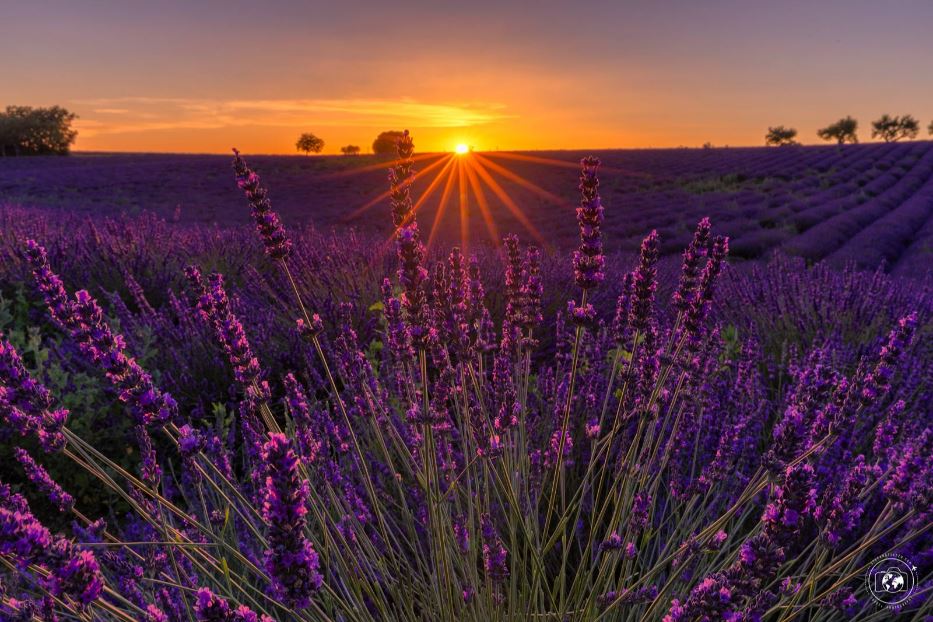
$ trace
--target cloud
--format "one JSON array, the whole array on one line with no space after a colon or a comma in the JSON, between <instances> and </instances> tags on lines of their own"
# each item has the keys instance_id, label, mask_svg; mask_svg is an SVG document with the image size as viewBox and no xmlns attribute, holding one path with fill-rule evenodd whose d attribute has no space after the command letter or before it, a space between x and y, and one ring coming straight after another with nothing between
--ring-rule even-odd
<instances>
[{"instance_id":1,"label":"cloud","mask_svg":"<svg viewBox=\"0 0 933 622\"><path fill-rule=\"evenodd\" d=\"M104 118L94 118L90 113L83 113L79 129L86 136L106 134L133 133L177 129L216 129L235 126L299 127L324 127L347 126L382 128L403 126L417 128L455 128L482 125L509 118L503 105L492 103L471 103L467 104L431 103L408 99L395 100L360 98L336 99L282 99L226 100L178 98L122 97L78 100L74 104L92 107L92 113L101 114Z\"/></svg>"}]
</instances>

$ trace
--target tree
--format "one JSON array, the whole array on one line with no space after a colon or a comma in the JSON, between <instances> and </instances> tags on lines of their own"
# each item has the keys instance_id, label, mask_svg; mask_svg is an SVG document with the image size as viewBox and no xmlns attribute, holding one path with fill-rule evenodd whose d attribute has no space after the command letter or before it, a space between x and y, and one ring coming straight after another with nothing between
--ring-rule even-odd
<instances>
[{"instance_id":1,"label":"tree","mask_svg":"<svg viewBox=\"0 0 933 622\"><path fill-rule=\"evenodd\" d=\"M303 133L296 143L296 149L307 154L314 153L320 153L325 145L324 141L313 134L309 133Z\"/></svg>"},{"instance_id":2,"label":"tree","mask_svg":"<svg viewBox=\"0 0 933 622\"><path fill-rule=\"evenodd\" d=\"M928 127L928 131L930 135L933 135L933 122L932 120L930 124Z\"/></svg>"},{"instance_id":3,"label":"tree","mask_svg":"<svg viewBox=\"0 0 933 622\"><path fill-rule=\"evenodd\" d=\"M358 145L348 145L347 146L341 147L340 150L343 155L357 155L360 153L361 149Z\"/></svg>"},{"instance_id":4,"label":"tree","mask_svg":"<svg viewBox=\"0 0 933 622\"><path fill-rule=\"evenodd\" d=\"M786 128L782 125L774 127L769 127L765 140L767 145L775 145L779 146L794 145L798 143L794 140L797 134L797 130L792 128Z\"/></svg>"},{"instance_id":5,"label":"tree","mask_svg":"<svg viewBox=\"0 0 933 622\"><path fill-rule=\"evenodd\" d=\"M901 138L912 139L918 135L919 131L919 122L910 115L896 116L891 116L885 113L882 117L872 123L872 138L878 137L882 138L885 142L895 142Z\"/></svg>"},{"instance_id":6,"label":"tree","mask_svg":"<svg viewBox=\"0 0 933 622\"><path fill-rule=\"evenodd\" d=\"M858 143L857 131L858 127L858 121L850 116L847 116L834 123L817 131L817 135L824 140L836 140L839 145L843 144L847 142Z\"/></svg>"},{"instance_id":7,"label":"tree","mask_svg":"<svg viewBox=\"0 0 933 622\"><path fill-rule=\"evenodd\" d=\"M70 126L78 116L61 107L37 108L26 106L8 106L4 112L0 114L0 155L67 155L71 145L77 137L77 131Z\"/></svg>"},{"instance_id":8,"label":"tree","mask_svg":"<svg viewBox=\"0 0 933 622\"><path fill-rule=\"evenodd\" d=\"M401 131L384 131L377 136L372 145L373 152L378 155L395 155L397 140L405 134Z\"/></svg>"}]
</instances>

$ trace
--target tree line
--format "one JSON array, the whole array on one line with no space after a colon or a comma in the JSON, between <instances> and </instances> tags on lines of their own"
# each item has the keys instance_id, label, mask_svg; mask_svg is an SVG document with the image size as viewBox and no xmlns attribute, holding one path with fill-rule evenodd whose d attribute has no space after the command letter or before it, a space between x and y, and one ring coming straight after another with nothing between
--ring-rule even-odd
<instances>
[{"instance_id":1,"label":"tree line","mask_svg":"<svg viewBox=\"0 0 933 622\"><path fill-rule=\"evenodd\" d=\"M390 155L395 154L397 140L405 133L397 130L383 131L378 135L372 144L372 150L374 154L381 155ZM303 133L299 137L296 143L296 147L297 151L302 152L308 155L312 153L320 153L323 149L325 144L324 140L311 133ZM340 148L341 154L349 156L358 155L361 151L361 146L349 144Z\"/></svg>"},{"instance_id":2,"label":"tree line","mask_svg":"<svg viewBox=\"0 0 933 622\"><path fill-rule=\"evenodd\" d=\"M880 138L886 142L895 142L902 139L910 140L916 138L920 131L920 122L911 115L895 115L883 114L880 118L872 122L871 138ZM817 131L817 137L829 141L835 140L837 144L858 143L858 121L851 116L847 116ZM769 127L765 137L766 145L782 146L799 144L796 139L797 135L796 129L779 125L773 127ZM927 128L930 135L933 135L933 120Z\"/></svg>"}]
</instances>

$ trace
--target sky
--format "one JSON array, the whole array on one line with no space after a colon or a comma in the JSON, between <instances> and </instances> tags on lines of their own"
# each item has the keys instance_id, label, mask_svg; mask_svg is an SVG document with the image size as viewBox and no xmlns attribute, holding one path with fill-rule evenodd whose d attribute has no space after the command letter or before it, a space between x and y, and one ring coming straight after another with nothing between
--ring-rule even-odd
<instances>
[{"instance_id":1,"label":"sky","mask_svg":"<svg viewBox=\"0 0 933 622\"><path fill-rule=\"evenodd\" d=\"M680 1L627 2L622 0L530 1L332 1L149 0L93 1L0 0L0 105L62 105L79 115L76 149L112 151L228 152L233 144L248 153L294 153L297 135L308 130L324 139L326 154L352 143L367 152L379 131L410 128L420 151L446 151L465 143L479 150L659 147L762 144L768 126L782 124L797 128L803 143L819 142L815 130L847 114L859 119L861 140L870 139L870 121L883 113L915 115L925 128L933 115L933 2L928 0Z\"/></svg>"}]
</instances>

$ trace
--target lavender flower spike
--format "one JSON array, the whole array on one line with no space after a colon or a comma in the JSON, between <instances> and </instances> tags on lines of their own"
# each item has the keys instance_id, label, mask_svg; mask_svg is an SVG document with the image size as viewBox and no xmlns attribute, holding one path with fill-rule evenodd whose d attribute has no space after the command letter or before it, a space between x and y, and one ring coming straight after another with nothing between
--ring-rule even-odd
<instances>
[{"instance_id":1,"label":"lavender flower spike","mask_svg":"<svg viewBox=\"0 0 933 622\"><path fill-rule=\"evenodd\" d=\"M27 256L32 266L33 275L45 299L52 318L69 332L78 345L81 352L102 369L121 400L129 406L137 424L161 426L177 417L177 405L172 397L156 388L150 375L125 353L126 344L122 335L113 333L95 299L85 290L77 291L73 300L68 300L60 280L49 267L45 250L30 239L27 243Z\"/></svg>"},{"instance_id":2,"label":"lavender flower spike","mask_svg":"<svg viewBox=\"0 0 933 622\"><path fill-rule=\"evenodd\" d=\"M657 232L653 230L642 242L640 256L640 262L634 273L633 293L630 305L630 315L629 324L634 330L644 331L648 326L653 313L654 296L657 288L656 278L659 249L659 240Z\"/></svg>"},{"instance_id":3,"label":"lavender flower spike","mask_svg":"<svg viewBox=\"0 0 933 622\"><path fill-rule=\"evenodd\" d=\"M686 311L694 297L696 292L700 270L700 262L707 253L707 248L711 226L709 217L702 219L698 224L691 242L683 254L682 274L678 288L672 299L672 306L679 311Z\"/></svg>"},{"instance_id":4,"label":"lavender flower spike","mask_svg":"<svg viewBox=\"0 0 933 622\"><path fill-rule=\"evenodd\" d=\"M273 581L271 590L275 597L280 598L290 606L301 609L310 605L310 596L321 587L322 577L318 571L318 556L305 536L308 490L308 483L300 478L298 468L298 457L285 434L269 434L269 439L263 447L263 458L266 468L266 477L262 513L269 526L269 548L266 552L265 565Z\"/></svg>"},{"instance_id":5,"label":"lavender flower spike","mask_svg":"<svg viewBox=\"0 0 933 622\"><path fill-rule=\"evenodd\" d=\"M424 349L433 336L428 321L426 282L428 273L424 266L425 249L420 240L419 230L413 209L410 192L413 177L412 166L412 155L414 146L410 135L407 130L397 143L398 160L390 172L389 178L391 186L390 191L393 221L396 228L397 251L399 263L398 276L403 289L401 300L408 324L413 345L419 349Z\"/></svg>"},{"instance_id":6,"label":"lavender flower spike","mask_svg":"<svg viewBox=\"0 0 933 622\"><path fill-rule=\"evenodd\" d=\"M283 260L288 258L292 251L292 242L287 236L278 216L271 208L271 204L267 196L268 192L261 184L260 178L253 170L249 168L240 156L240 152L234 148L234 169L238 186L243 190L251 207L251 213L258 232L265 247L266 254L274 260Z\"/></svg>"},{"instance_id":7,"label":"lavender flower spike","mask_svg":"<svg viewBox=\"0 0 933 622\"><path fill-rule=\"evenodd\" d=\"M51 394L42 384L32 378L26 369L18 353L10 343L0 337L0 421L21 436L35 436L45 452L59 451L67 444L62 431L69 412L65 409L54 409Z\"/></svg>"},{"instance_id":8,"label":"lavender flower spike","mask_svg":"<svg viewBox=\"0 0 933 622\"><path fill-rule=\"evenodd\" d=\"M216 595L207 587L198 588L194 610L198 622L274 622L268 615L258 615L243 604L232 610L227 600Z\"/></svg>"},{"instance_id":9,"label":"lavender flower spike","mask_svg":"<svg viewBox=\"0 0 933 622\"><path fill-rule=\"evenodd\" d=\"M488 514L482 514L481 519L481 528L483 544L483 552L484 568L487 575L493 582L502 582L509 574L507 559L508 553L498 536Z\"/></svg>"},{"instance_id":10,"label":"lavender flower spike","mask_svg":"<svg viewBox=\"0 0 933 622\"><path fill-rule=\"evenodd\" d=\"M57 507L60 512L70 512L74 505L74 498L62 489L42 466L35 462L26 450L17 447L13 450L17 460L25 471L27 479L49 497L50 501Z\"/></svg>"},{"instance_id":11,"label":"lavender flower spike","mask_svg":"<svg viewBox=\"0 0 933 622\"><path fill-rule=\"evenodd\" d=\"M590 156L581 160L582 171L580 179L581 203L576 210L581 242L578 250L574 252L573 261L575 279L578 286L585 290L595 287L603 281L605 260L601 236L601 228L604 210L598 191L599 183L597 172L600 162L598 158Z\"/></svg>"}]
</instances>

